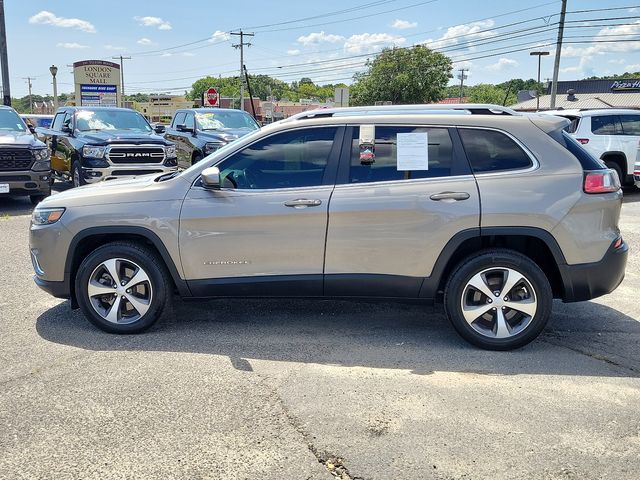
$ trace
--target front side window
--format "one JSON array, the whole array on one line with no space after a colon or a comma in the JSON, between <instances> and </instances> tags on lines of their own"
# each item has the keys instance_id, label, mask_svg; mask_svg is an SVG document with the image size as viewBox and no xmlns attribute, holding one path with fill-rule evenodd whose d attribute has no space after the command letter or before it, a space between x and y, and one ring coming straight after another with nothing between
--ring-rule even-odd
<instances>
[{"instance_id":1,"label":"front side window","mask_svg":"<svg viewBox=\"0 0 640 480\"><path fill-rule=\"evenodd\" d=\"M622 127L620 121L618 117L613 115L604 115L600 116L593 116L591 119L591 130L593 134L598 135L618 135L622 134Z\"/></svg>"},{"instance_id":2,"label":"front side window","mask_svg":"<svg viewBox=\"0 0 640 480\"><path fill-rule=\"evenodd\" d=\"M173 128L177 128L178 125L184 124L184 122L186 114L185 112L177 112L175 116L172 126Z\"/></svg>"},{"instance_id":3,"label":"front side window","mask_svg":"<svg viewBox=\"0 0 640 480\"><path fill-rule=\"evenodd\" d=\"M226 159L219 166L224 187L243 189L267 189L304 187L321 185L326 167L328 163L337 129L333 127L296 130L277 134L257 142Z\"/></svg>"},{"instance_id":4,"label":"front side window","mask_svg":"<svg viewBox=\"0 0 640 480\"><path fill-rule=\"evenodd\" d=\"M187 113L185 119L184 123L186 128L189 129L193 129L195 128L194 117L193 113Z\"/></svg>"},{"instance_id":5,"label":"front side window","mask_svg":"<svg viewBox=\"0 0 640 480\"><path fill-rule=\"evenodd\" d=\"M359 183L389 181L450 176L453 163L453 144L448 130L444 128L437 128L402 126L376 126L374 132L375 140L372 147L363 146L363 141L367 139L361 135L361 128L372 128L368 127L354 127L353 131L351 151L350 174L349 179L350 183ZM418 142L413 144L417 150L411 148L412 144L406 146L403 142L403 134L415 134L410 141ZM407 166L407 161L412 162L413 168Z\"/></svg>"},{"instance_id":6,"label":"front side window","mask_svg":"<svg viewBox=\"0 0 640 480\"><path fill-rule=\"evenodd\" d=\"M531 167L533 164L531 159L523 149L512 139L504 133L493 130L460 128L459 133L468 159L474 173L480 173L511 170L525 169Z\"/></svg>"},{"instance_id":7,"label":"front side window","mask_svg":"<svg viewBox=\"0 0 640 480\"><path fill-rule=\"evenodd\" d=\"M60 131L63 123L63 121L65 114L64 112L60 112L55 115L53 123L51 128L54 130Z\"/></svg>"}]
</instances>

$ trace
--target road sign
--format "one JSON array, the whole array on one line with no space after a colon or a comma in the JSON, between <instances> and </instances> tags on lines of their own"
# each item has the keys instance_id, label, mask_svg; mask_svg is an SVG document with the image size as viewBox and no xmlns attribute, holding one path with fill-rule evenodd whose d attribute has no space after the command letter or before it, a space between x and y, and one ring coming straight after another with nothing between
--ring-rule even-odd
<instances>
[{"instance_id":1,"label":"road sign","mask_svg":"<svg viewBox=\"0 0 640 480\"><path fill-rule=\"evenodd\" d=\"M334 107L349 107L349 88L335 88L335 94Z\"/></svg>"},{"instance_id":2,"label":"road sign","mask_svg":"<svg viewBox=\"0 0 640 480\"><path fill-rule=\"evenodd\" d=\"M219 106L219 93L216 89L212 87L207 90L204 95L204 100L203 102L204 106L214 107Z\"/></svg>"}]
</instances>

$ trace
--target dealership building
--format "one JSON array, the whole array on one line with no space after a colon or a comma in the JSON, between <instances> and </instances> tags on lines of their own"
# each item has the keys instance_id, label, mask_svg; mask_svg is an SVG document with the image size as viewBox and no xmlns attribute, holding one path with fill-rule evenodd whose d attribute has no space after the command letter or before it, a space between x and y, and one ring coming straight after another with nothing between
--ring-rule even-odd
<instances>
[{"instance_id":1,"label":"dealership building","mask_svg":"<svg viewBox=\"0 0 640 480\"><path fill-rule=\"evenodd\" d=\"M625 108L640 109L640 78L632 78L628 79L559 81L557 85L556 109L586 109L609 108ZM536 98L535 91L519 91L518 96L518 103L510 107L516 110L523 111L536 111ZM539 98L540 110L550 110L551 86L549 81L545 85L547 92Z\"/></svg>"}]
</instances>

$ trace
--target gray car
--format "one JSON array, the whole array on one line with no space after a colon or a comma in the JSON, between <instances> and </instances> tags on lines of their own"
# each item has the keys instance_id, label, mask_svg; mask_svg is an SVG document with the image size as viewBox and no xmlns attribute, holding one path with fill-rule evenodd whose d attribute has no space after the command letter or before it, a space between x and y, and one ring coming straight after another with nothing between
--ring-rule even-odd
<instances>
[{"instance_id":1,"label":"gray car","mask_svg":"<svg viewBox=\"0 0 640 480\"><path fill-rule=\"evenodd\" d=\"M550 317L553 297L567 302L584 301L613 291L623 279L628 249L617 228L622 198L618 177L562 130L568 121L548 116L520 115L502 107L478 105L437 107L417 106L339 109L308 112L264 128L227 145L185 171L103 183L64 192L42 202L34 211L30 232L30 249L38 286L57 297L68 298L99 328L114 333L139 333L157 322L176 292L183 297L370 297L443 302L452 325L467 341L486 349L513 349L529 343L541 332Z\"/></svg>"}]
</instances>

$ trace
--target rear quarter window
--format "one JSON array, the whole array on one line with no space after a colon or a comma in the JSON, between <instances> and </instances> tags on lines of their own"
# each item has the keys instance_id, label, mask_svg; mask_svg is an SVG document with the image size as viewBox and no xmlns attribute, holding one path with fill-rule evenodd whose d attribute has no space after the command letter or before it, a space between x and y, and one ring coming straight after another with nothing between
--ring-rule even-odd
<instances>
[{"instance_id":1,"label":"rear quarter window","mask_svg":"<svg viewBox=\"0 0 640 480\"><path fill-rule=\"evenodd\" d=\"M547 134L572 154L580 163L584 171L595 170L606 168L603 162L597 159L582 147L583 146L572 137L564 129L558 129Z\"/></svg>"},{"instance_id":2,"label":"rear quarter window","mask_svg":"<svg viewBox=\"0 0 640 480\"><path fill-rule=\"evenodd\" d=\"M480 173L515 170L525 169L534 165L529 156L514 140L504 133L493 130L460 128L459 133L468 159L474 173Z\"/></svg>"}]
</instances>

